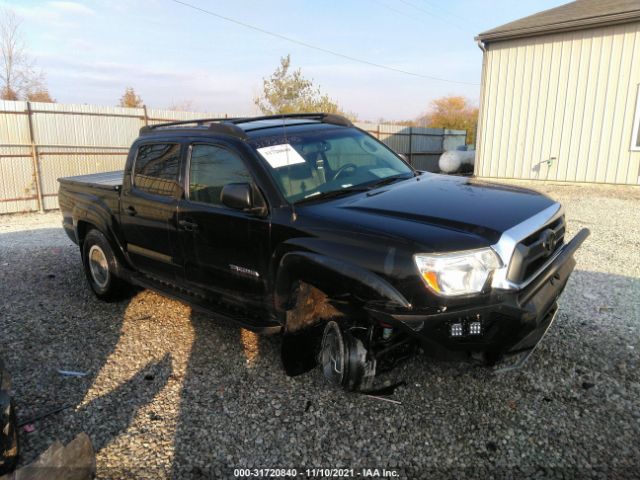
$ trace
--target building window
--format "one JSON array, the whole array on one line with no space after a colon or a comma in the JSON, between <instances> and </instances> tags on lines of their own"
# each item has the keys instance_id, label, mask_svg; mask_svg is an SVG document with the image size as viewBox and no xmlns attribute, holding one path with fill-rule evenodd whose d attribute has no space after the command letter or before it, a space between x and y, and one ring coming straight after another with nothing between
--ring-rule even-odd
<instances>
[{"instance_id":1,"label":"building window","mask_svg":"<svg viewBox=\"0 0 640 480\"><path fill-rule=\"evenodd\" d=\"M637 96L635 113L635 117L633 125L633 133L632 137L631 150L640 151L640 85L638 85L638 91Z\"/></svg>"}]
</instances>

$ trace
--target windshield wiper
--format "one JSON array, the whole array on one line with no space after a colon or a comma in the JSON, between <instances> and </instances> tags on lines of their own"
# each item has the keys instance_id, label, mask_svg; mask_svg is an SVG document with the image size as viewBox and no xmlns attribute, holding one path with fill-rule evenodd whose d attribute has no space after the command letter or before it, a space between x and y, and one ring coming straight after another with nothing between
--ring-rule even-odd
<instances>
[{"instance_id":1,"label":"windshield wiper","mask_svg":"<svg viewBox=\"0 0 640 480\"><path fill-rule=\"evenodd\" d=\"M325 192L320 192L311 194L304 198L295 202L296 206L297 205L313 201L334 198L345 195L353 193L368 191L369 189L368 187L357 185L348 187L337 190L333 190Z\"/></svg>"},{"instance_id":2,"label":"windshield wiper","mask_svg":"<svg viewBox=\"0 0 640 480\"><path fill-rule=\"evenodd\" d=\"M410 178L405 175L407 174L399 174L377 180L371 183L356 185L332 191L312 193L304 198L295 202L296 205L313 201L339 197L348 194L369 191L376 188L390 184L398 180L404 180Z\"/></svg>"},{"instance_id":3,"label":"windshield wiper","mask_svg":"<svg viewBox=\"0 0 640 480\"><path fill-rule=\"evenodd\" d=\"M406 177L405 174L398 174L400 175L395 175L388 177L386 177L368 184L367 187L368 190L391 184L397 180L404 180L412 177Z\"/></svg>"}]
</instances>

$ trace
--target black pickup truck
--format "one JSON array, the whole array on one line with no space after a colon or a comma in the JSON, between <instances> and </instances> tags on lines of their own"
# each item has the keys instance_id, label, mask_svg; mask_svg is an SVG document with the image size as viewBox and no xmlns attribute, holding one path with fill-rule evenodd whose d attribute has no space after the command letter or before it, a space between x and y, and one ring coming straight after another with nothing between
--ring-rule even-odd
<instances>
[{"instance_id":1,"label":"black pickup truck","mask_svg":"<svg viewBox=\"0 0 640 480\"><path fill-rule=\"evenodd\" d=\"M466 178L432 174L415 170L388 147L341 116L326 114L300 114L253 118L209 119L144 127L130 149L124 171L60 179L59 202L67 235L79 245L88 283L99 299L119 299L129 283L150 288L235 321L237 325L262 333L284 333L283 356L288 373L298 373L317 361L330 381L351 390L369 388L376 373L391 368L420 345L424 351L445 357L495 363L504 358L527 358L556 316L557 302L575 265L573 254L590 232L582 229L571 242L565 239L565 220L561 204L533 191Z\"/></svg>"}]
</instances>

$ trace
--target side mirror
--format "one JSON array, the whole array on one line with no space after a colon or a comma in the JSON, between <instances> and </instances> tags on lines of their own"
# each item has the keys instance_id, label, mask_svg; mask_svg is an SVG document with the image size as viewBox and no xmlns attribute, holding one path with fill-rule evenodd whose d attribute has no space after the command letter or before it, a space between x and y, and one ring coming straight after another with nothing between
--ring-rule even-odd
<instances>
[{"instance_id":1,"label":"side mirror","mask_svg":"<svg viewBox=\"0 0 640 480\"><path fill-rule=\"evenodd\" d=\"M247 183L232 183L224 186L221 193L221 202L228 207L239 210L247 210L251 209L253 205L252 196L252 191L251 186Z\"/></svg>"}]
</instances>

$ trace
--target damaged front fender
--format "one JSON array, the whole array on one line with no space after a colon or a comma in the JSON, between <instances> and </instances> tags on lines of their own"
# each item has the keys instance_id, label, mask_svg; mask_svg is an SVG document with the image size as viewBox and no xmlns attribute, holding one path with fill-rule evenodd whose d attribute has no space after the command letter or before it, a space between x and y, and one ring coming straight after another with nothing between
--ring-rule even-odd
<instances>
[{"instance_id":1,"label":"damaged front fender","mask_svg":"<svg viewBox=\"0 0 640 480\"><path fill-rule=\"evenodd\" d=\"M282 361L287 374L294 376L308 371L316 365L320 348L320 340L326 322L340 324L345 320L344 313L337 306L348 304L351 309L356 302L373 303L394 308L411 309L411 304L395 288L379 276L354 265L309 252L291 252L284 255L280 261L275 284L275 305L285 322L282 352ZM356 298L358 302L348 301ZM375 372L375 363L371 375ZM349 375L350 382L354 376ZM358 383L362 375L358 375Z\"/></svg>"},{"instance_id":2,"label":"damaged front fender","mask_svg":"<svg viewBox=\"0 0 640 480\"><path fill-rule=\"evenodd\" d=\"M282 257L279 263L275 284L275 306L278 311L283 312L290 306L292 286L299 281L307 283L321 290L330 296L347 294L365 302L370 301L378 303L384 303L393 308L411 309L411 304L397 289L382 278L370 271L349 263L311 252L289 252Z\"/></svg>"}]
</instances>

